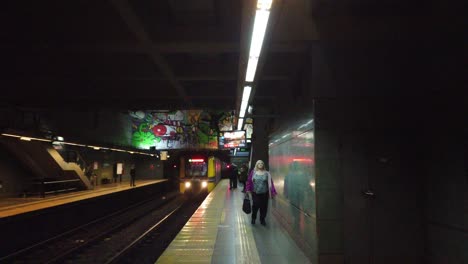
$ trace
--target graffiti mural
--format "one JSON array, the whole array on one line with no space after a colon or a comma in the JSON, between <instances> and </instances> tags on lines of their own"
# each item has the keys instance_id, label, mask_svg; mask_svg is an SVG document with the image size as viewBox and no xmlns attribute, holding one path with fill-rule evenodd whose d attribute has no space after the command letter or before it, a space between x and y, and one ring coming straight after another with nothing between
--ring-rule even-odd
<instances>
[{"instance_id":1,"label":"graffiti mural","mask_svg":"<svg viewBox=\"0 0 468 264\"><path fill-rule=\"evenodd\" d=\"M132 145L137 148L144 149L148 149L153 146L157 149L173 149L198 148L217 149L218 135L221 131L227 131L232 130L234 121L234 116L232 112L209 112L201 110L178 110L176 111L133 111L129 112L132 125Z\"/></svg>"}]
</instances>

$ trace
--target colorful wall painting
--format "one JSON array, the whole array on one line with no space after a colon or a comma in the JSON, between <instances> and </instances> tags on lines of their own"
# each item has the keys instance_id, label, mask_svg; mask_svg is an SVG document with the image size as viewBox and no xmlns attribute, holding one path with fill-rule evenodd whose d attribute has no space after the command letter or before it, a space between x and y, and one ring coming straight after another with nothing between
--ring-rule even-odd
<instances>
[{"instance_id":1,"label":"colorful wall painting","mask_svg":"<svg viewBox=\"0 0 468 264\"><path fill-rule=\"evenodd\" d=\"M232 112L221 112L198 110L154 111L132 111L128 113L131 118L132 128L132 146L142 149L148 149L151 147L156 147L156 149L175 149L196 148L217 149L218 145L218 134L222 131L232 130L235 117Z\"/></svg>"}]
</instances>

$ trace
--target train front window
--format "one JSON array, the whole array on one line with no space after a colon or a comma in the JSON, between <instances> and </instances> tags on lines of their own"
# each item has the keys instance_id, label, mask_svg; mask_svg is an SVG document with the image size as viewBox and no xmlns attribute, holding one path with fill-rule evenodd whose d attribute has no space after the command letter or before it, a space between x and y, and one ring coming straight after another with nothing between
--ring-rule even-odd
<instances>
[{"instance_id":1,"label":"train front window","mask_svg":"<svg viewBox=\"0 0 468 264\"><path fill-rule=\"evenodd\" d=\"M189 159L189 161L186 167L186 177L206 177L207 175L207 164L204 159L197 160L199 159Z\"/></svg>"}]
</instances>

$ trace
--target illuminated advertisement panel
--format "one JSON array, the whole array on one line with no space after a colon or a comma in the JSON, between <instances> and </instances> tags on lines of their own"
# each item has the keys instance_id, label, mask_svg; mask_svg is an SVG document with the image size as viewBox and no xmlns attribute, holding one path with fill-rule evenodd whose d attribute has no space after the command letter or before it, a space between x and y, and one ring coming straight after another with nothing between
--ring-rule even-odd
<instances>
[{"instance_id":1,"label":"illuminated advertisement panel","mask_svg":"<svg viewBox=\"0 0 468 264\"><path fill-rule=\"evenodd\" d=\"M218 149L218 143L219 133L233 130L234 117L231 111L216 111L194 110L147 110L145 111L129 111L129 116L131 120L131 128L132 132L131 143L133 147L141 149L149 149L152 147L158 150L195 148Z\"/></svg>"},{"instance_id":2,"label":"illuminated advertisement panel","mask_svg":"<svg viewBox=\"0 0 468 264\"><path fill-rule=\"evenodd\" d=\"M226 131L221 133L218 141L219 143L219 149L224 149L241 147L245 147L246 145L246 132L244 131Z\"/></svg>"}]
</instances>

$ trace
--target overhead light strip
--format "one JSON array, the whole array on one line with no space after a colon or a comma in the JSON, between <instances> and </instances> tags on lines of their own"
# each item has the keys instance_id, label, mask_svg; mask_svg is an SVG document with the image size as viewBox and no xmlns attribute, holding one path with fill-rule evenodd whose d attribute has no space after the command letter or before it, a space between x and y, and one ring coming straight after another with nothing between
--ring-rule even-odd
<instances>
[{"instance_id":1,"label":"overhead light strip","mask_svg":"<svg viewBox=\"0 0 468 264\"><path fill-rule=\"evenodd\" d=\"M270 14L270 10L272 5L272 0L257 0L257 9L255 15L253 28L249 52L249 57L246 71L245 82L249 83L254 82L255 77L259 59L261 52ZM238 125L238 129L241 130L243 123L250 96L252 86L245 86L240 108L239 111ZM246 97L246 90L248 90L248 93Z\"/></svg>"},{"instance_id":2,"label":"overhead light strip","mask_svg":"<svg viewBox=\"0 0 468 264\"><path fill-rule=\"evenodd\" d=\"M257 57L257 59L260 55L268 21L270 13L270 11L262 10L257 10L256 12L254 26L251 43L249 55L251 57Z\"/></svg>"},{"instance_id":3,"label":"overhead light strip","mask_svg":"<svg viewBox=\"0 0 468 264\"><path fill-rule=\"evenodd\" d=\"M249 58L247 68L246 74L246 78L245 81L248 82L253 82L254 80L255 75L258 62L258 57L253 57L255 58Z\"/></svg>"},{"instance_id":4,"label":"overhead light strip","mask_svg":"<svg viewBox=\"0 0 468 264\"><path fill-rule=\"evenodd\" d=\"M244 118L239 118L238 121L238 125L237 130L242 130L243 126Z\"/></svg>"},{"instance_id":5,"label":"overhead light strip","mask_svg":"<svg viewBox=\"0 0 468 264\"><path fill-rule=\"evenodd\" d=\"M257 9L254 21L254 25L252 35L250 46L249 55L249 59L246 74L246 82L253 82L255 75L264 39L270 13L269 9L270 11L272 1L263 1L259 0L257 3Z\"/></svg>"},{"instance_id":6,"label":"overhead light strip","mask_svg":"<svg viewBox=\"0 0 468 264\"><path fill-rule=\"evenodd\" d=\"M245 86L243 91L243 95L242 98L240 111L239 113L239 117L241 118L245 117L245 115L247 108L251 92L252 87L250 86Z\"/></svg>"},{"instance_id":7,"label":"overhead light strip","mask_svg":"<svg viewBox=\"0 0 468 264\"><path fill-rule=\"evenodd\" d=\"M120 152L126 152L132 154L137 154L150 156L154 156L154 154L133 151L129 150L125 150L112 148L100 147L102 146L87 145L69 142L59 141L53 141L49 139L38 138L19 135L10 134L6 133L2 133L1 136L12 137L17 138L24 141L35 141L52 142L56 142L60 144L76 146L81 147L86 147L91 148L95 150L110 150Z\"/></svg>"}]
</instances>

